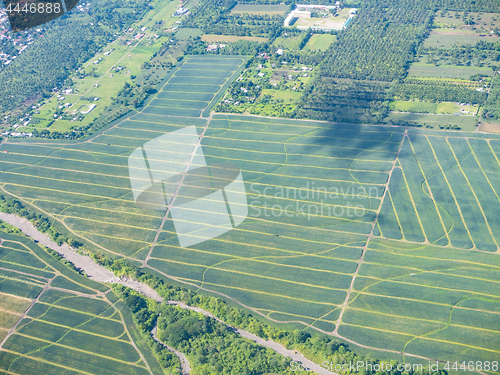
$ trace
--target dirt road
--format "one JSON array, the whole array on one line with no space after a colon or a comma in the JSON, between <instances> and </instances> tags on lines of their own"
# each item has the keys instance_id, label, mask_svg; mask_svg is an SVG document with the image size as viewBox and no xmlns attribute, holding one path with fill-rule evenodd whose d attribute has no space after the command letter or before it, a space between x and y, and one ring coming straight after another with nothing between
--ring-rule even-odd
<instances>
[{"instance_id":1,"label":"dirt road","mask_svg":"<svg viewBox=\"0 0 500 375\"><path fill-rule=\"evenodd\" d=\"M0 212L0 219L16 227L39 243L57 252L66 259L85 272L89 278L99 282L117 283L131 288L138 291L148 297L160 302L164 299L148 286L138 281L126 278L117 278L112 272L97 264L90 257L79 254L65 243L61 247L51 240L47 235L40 232L27 220L12 214L8 214ZM178 306L182 308L191 310L212 318L226 325L243 337L252 340L258 344L266 347L286 357L290 357L294 361L300 363L304 368L309 369L321 375L338 375L321 367L304 357L301 353L287 349L282 345L271 340L265 340L247 331L236 328L228 325L213 315L209 312L197 307L189 306L182 302L178 301L168 301L169 304ZM183 354L168 347L168 349L177 355L182 363L188 363L184 369L189 369L189 363L187 359Z\"/></svg>"}]
</instances>

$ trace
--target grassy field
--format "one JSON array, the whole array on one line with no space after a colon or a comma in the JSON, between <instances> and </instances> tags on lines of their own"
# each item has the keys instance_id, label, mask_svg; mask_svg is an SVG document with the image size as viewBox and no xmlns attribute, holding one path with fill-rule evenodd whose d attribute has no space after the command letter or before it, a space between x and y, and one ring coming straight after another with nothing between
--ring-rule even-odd
<instances>
[{"instance_id":1,"label":"grassy field","mask_svg":"<svg viewBox=\"0 0 500 375\"><path fill-rule=\"evenodd\" d=\"M498 42L500 38L489 33L478 33L474 30L448 29L433 29L430 33L428 38L424 40L424 48L450 48L455 45L459 46L464 45L474 45L481 41L485 42L494 43Z\"/></svg>"},{"instance_id":2,"label":"grassy field","mask_svg":"<svg viewBox=\"0 0 500 375\"><path fill-rule=\"evenodd\" d=\"M468 80L472 75L483 74L487 76L492 76L492 68L485 68L464 66L446 65L435 66L435 65L417 62L411 64L408 75L411 77L443 78L459 79Z\"/></svg>"},{"instance_id":3,"label":"grassy field","mask_svg":"<svg viewBox=\"0 0 500 375\"><path fill-rule=\"evenodd\" d=\"M489 134L437 131L448 124L458 124L465 130L475 130L475 116L391 114L392 119L432 124L435 130L386 126L367 126L240 115L211 114L210 109L240 72L245 59L233 56L186 56L181 66L165 79L165 84L142 111L120 121L87 141L60 143L39 140L3 143L0 148L0 164L2 190L49 215L59 230L80 239L87 249L142 262L153 270L191 285L222 293L268 317L283 321L295 320L331 332L337 328L340 335L359 344L445 360L492 360L498 357L499 330L497 317L500 301L498 283L500 227L499 211L500 137ZM136 148L161 135L195 125L207 164L232 163L239 167L245 184L248 215L236 228L216 237L195 231L190 234L206 240L191 246L181 247L175 222L170 214L161 227L164 213L136 207L130 186L128 157ZM29 366L40 358L38 349L52 343L43 355L78 353L65 363L93 372L97 357L105 370L113 363L105 340L112 341L123 373L142 373L144 367L126 342L121 342L121 316L94 291L96 287L74 278L66 280L54 271L38 268L36 272L53 272L47 276L37 273L28 279L1 272L2 286L28 301L43 293L15 335L7 340L8 348L0 359L18 373L17 365ZM20 249L7 244L0 260L22 267L42 267L44 262L31 264L27 253L11 253ZM65 330L72 320L80 324L62 339L58 327L44 337L42 325L58 322ZM86 346L84 336L100 334L96 347ZM47 284L45 276L65 291L51 289L41 292ZM180 151L171 142L163 149ZM385 352L372 352L372 357L384 357ZM25 355L15 362L12 352ZM403 362L404 355L387 354ZM62 358L49 357L60 367ZM199 218L184 221L191 225Z\"/></svg>"},{"instance_id":4,"label":"grassy field","mask_svg":"<svg viewBox=\"0 0 500 375\"><path fill-rule=\"evenodd\" d=\"M238 4L231 10L231 14L244 14L267 15L284 15L289 9L289 7L285 5L275 4Z\"/></svg>"},{"instance_id":5,"label":"grassy field","mask_svg":"<svg viewBox=\"0 0 500 375\"><path fill-rule=\"evenodd\" d=\"M500 18L497 13L487 13L467 12L466 16L464 12L446 11L438 10L435 15L434 20L434 25L440 28L445 28L449 27L471 29L480 29L488 30L500 27ZM474 23L470 26L465 23L464 17L466 19L470 18Z\"/></svg>"},{"instance_id":6,"label":"grassy field","mask_svg":"<svg viewBox=\"0 0 500 375\"><path fill-rule=\"evenodd\" d=\"M476 126L477 117L468 115L455 115L433 114L407 113L392 112L385 120L385 122L398 124L403 123L408 121L419 125L422 127L427 127L435 129L451 129L456 126L462 130L471 132L475 130Z\"/></svg>"},{"instance_id":7,"label":"grassy field","mask_svg":"<svg viewBox=\"0 0 500 375\"><path fill-rule=\"evenodd\" d=\"M0 231L2 263L2 274L0 298L0 371L22 375L83 372L91 374L115 374L117 370L125 374L149 374L148 367L158 370L159 366L150 354L146 353L151 363L145 363L134 345L123 320L121 313L115 306L117 300L108 287L90 280L64 266L26 237L8 234ZM13 288L14 283L24 284L22 288ZM46 273L43 278L37 274L41 269ZM39 288L31 288L35 284Z\"/></svg>"},{"instance_id":8,"label":"grassy field","mask_svg":"<svg viewBox=\"0 0 500 375\"><path fill-rule=\"evenodd\" d=\"M225 42L229 43L231 42L235 42L239 40L253 41L256 42L265 42L269 39L262 37L241 36L229 35L223 35L207 34L203 34L201 37L202 40L208 42Z\"/></svg>"},{"instance_id":9,"label":"grassy field","mask_svg":"<svg viewBox=\"0 0 500 375\"><path fill-rule=\"evenodd\" d=\"M304 46L303 50L314 51L319 51L317 50L323 51L327 50L330 46L332 44L336 41L336 37L335 35L325 34L314 34L309 40L305 46Z\"/></svg>"},{"instance_id":10,"label":"grassy field","mask_svg":"<svg viewBox=\"0 0 500 375\"><path fill-rule=\"evenodd\" d=\"M462 106L458 104L454 103L446 102L434 103L430 102L408 101L394 101L392 110L399 112L425 113L444 114L454 114L461 113L464 115L475 115L478 110L478 105L473 105L469 106L465 105Z\"/></svg>"}]
</instances>

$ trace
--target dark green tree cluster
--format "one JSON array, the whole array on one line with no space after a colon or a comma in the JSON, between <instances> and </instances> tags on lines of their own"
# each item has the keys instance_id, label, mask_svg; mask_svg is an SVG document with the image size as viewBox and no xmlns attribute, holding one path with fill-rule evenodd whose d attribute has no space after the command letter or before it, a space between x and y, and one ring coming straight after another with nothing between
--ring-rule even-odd
<instances>
[{"instance_id":1,"label":"dark green tree cluster","mask_svg":"<svg viewBox=\"0 0 500 375\"><path fill-rule=\"evenodd\" d=\"M431 21L431 12L405 0L385 0L381 1L367 0L363 4L358 16L354 18L347 30L339 35L338 40L330 49L330 55L325 60L322 67L321 75L330 77L389 81L405 77L408 64L413 58L419 43L423 39Z\"/></svg>"},{"instance_id":2,"label":"dark green tree cluster","mask_svg":"<svg viewBox=\"0 0 500 375\"><path fill-rule=\"evenodd\" d=\"M497 72L491 86L490 92L486 101L484 107L482 115L486 120L491 119L500 120L500 74Z\"/></svg>"},{"instance_id":3,"label":"dark green tree cluster","mask_svg":"<svg viewBox=\"0 0 500 375\"><path fill-rule=\"evenodd\" d=\"M132 312L133 320L139 330L142 337L148 344L166 375L176 375L180 373L180 361L176 355L171 352L160 343L156 342L150 333L156 322L159 311L159 305L154 301L146 298L135 290L116 284L113 287L113 292L121 298Z\"/></svg>"},{"instance_id":4,"label":"dark green tree cluster","mask_svg":"<svg viewBox=\"0 0 500 375\"><path fill-rule=\"evenodd\" d=\"M30 221L40 232L48 234L51 239L59 245L66 243L69 245L77 248L81 246L82 244L74 240L64 236L53 226L48 218L40 214L38 214L28 209L18 200L0 195L0 211L10 214L14 214Z\"/></svg>"},{"instance_id":5,"label":"dark green tree cluster","mask_svg":"<svg viewBox=\"0 0 500 375\"><path fill-rule=\"evenodd\" d=\"M389 83L377 82L369 81L341 80L330 78L324 78L315 82L314 86L310 88L310 93L303 100L299 107L297 115L299 117L332 121L336 122L359 123L378 123L385 117L388 111L389 102L387 100L387 94L389 87Z\"/></svg>"},{"instance_id":6,"label":"dark green tree cluster","mask_svg":"<svg viewBox=\"0 0 500 375\"><path fill-rule=\"evenodd\" d=\"M490 65L500 61L500 42L493 43L481 41L474 46L468 45L456 45L448 49L440 48L424 48L419 51L419 55L428 57L426 62L437 65L447 65L472 66L477 66L481 67Z\"/></svg>"},{"instance_id":7,"label":"dark green tree cluster","mask_svg":"<svg viewBox=\"0 0 500 375\"><path fill-rule=\"evenodd\" d=\"M421 2L425 2L427 7L430 9L442 9L458 11L486 12L500 12L500 0L420 0Z\"/></svg>"},{"instance_id":8,"label":"dark green tree cluster","mask_svg":"<svg viewBox=\"0 0 500 375\"><path fill-rule=\"evenodd\" d=\"M470 87L464 85L435 81L412 79L407 79L401 84L397 84L392 86L390 94L392 99L401 100L427 100L435 102L443 101L478 104L483 104L488 96L486 92L480 92Z\"/></svg>"},{"instance_id":9,"label":"dark green tree cluster","mask_svg":"<svg viewBox=\"0 0 500 375\"><path fill-rule=\"evenodd\" d=\"M278 32L281 27L283 21L283 17L279 15L237 14L231 14L230 11L236 4L236 0L206 0L201 2L191 10L191 13L186 20L183 25L187 27L199 28L205 33L224 35L251 36L271 36Z\"/></svg>"},{"instance_id":10,"label":"dark green tree cluster","mask_svg":"<svg viewBox=\"0 0 500 375\"><path fill-rule=\"evenodd\" d=\"M271 373L278 373L282 374L291 373L287 368L290 361L268 349L243 338L228 327L212 318L206 317L188 310L179 309L168 305L162 305L161 314L158 320L158 338L188 356L194 374L219 375L253 375Z\"/></svg>"},{"instance_id":11,"label":"dark green tree cluster","mask_svg":"<svg viewBox=\"0 0 500 375\"><path fill-rule=\"evenodd\" d=\"M44 25L45 31L42 37L35 38L35 42L31 45L0 73L0 113L8 111L18 107L28 99L32 99L49 96L53 88L61 88L69 76L85 61L91 58L99 50L112 40L113 34L119 32L140 17L149 7L145 2L137 0L92 0L89 13L86 17L69 14Z\"/></svg>"}]
</instances>

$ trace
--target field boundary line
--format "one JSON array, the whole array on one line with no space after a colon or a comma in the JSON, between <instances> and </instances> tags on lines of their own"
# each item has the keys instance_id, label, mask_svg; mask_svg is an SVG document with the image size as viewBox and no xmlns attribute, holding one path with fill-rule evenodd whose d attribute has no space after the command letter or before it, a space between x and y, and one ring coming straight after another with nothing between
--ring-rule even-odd
<instances>
[{"instance_id":1,"label":"field boundary line","mask_svg":"<svg viewBox=\"0 0 500 375\"><path fill-rule=\"evenodd\" d=\"M40 362L51 365L57 367L63 368L67 370L74 371L82 374L89 375L94 375L94 374L84 371L70 367L66 366L53 362L48 361L42 358L38 357L31 356L26 354L19 353L11 350L5 349L2 348L2 351L18 355L17 359L18 358L21 357L28 358L35 361L36 362Z\"/></svg>"},{"instance_id":2,"label":"field boundary line","mask_svg":"<svg viewBox=\"0 0 500 375\"><path fill-rule=\"evenodd\" d=\"M198 267L205 268L207 271L212 270L239 274L252 277L265 279L277 281L305 286L313 288L324 289L338 291L345 291L345 289L337 288L333 288L325 286L303 283L296 281L291 280L283 279L255 274L234 270L225 269L212 266L200 265L186 263L178 261L171 260L161 259L162 261L181 264ZM199 281L203 284L204 280ZM223 262L231 261L232 260L227 260Z\"/></svg>"},{"instance_id":3,"label":"field boundary line","mask_svg":"<svg viewBox=\"0 0 500 375\"><path fill-rule=\"evenodd\" d=\"M21 165L22 167L11 169L22 169L26 167L32 167L36 166L40 168L62 171L89 174L109 177L129 179L129 177L125 176L101 173L82 170L59 168L48 166L41 166L36 163L34 164L22 163L10 161L2 161L2 163L18 165ZM286 167L294 167L313 168L330 170L334 171L339 170L385 174L389 171L380 171L357 169L342 168L314 166L309 166L297 164L287 164ZM85 162L81 160L56 157L45 157L46 160L48 158L52 159L68 161L75 161L87 164L94 164L124 168L128 168L127 166L95 162L91 161ZM253 163L257 163L273 165L282 165L281 163L277 163L242 159L231 158L230 160L235 160ZM227 160L226 157L207 155L210 158L214 158ZM246 172L257 173L268 173L266 172L252 171L248 170ZM12 153L16 155L32 156L28 154ZM26 176L37 177L33 175L21 174ZM13 173L8 170L1 173ZM172 164L177 164L180 162L172 162ZM365 162L370 160L361 160Z\"/></svg>"},{"instance_id":4,"label":"field boundary line","mask_svg":"<svg viewBox=\"0 0 500 375\"><path fill-rule=\"evenodd\" d=\"M352 275L349 273L345 273L329 270L316 269L309 267L304 267L295 265L285 264L275 262L267 261L261 258L277 258L281 256L263 256L248 258L243 257L235 255L230 255L226 253L220 253L210 252L205 250L201 250L192 248L177 248L188 251L192 251L214 255L224 256L233 258L218 263L228 261L238 261L236 260L255 262L281 266L285 267L296 268L313 271L329 273L347 275ZM329 259L336 260L354 263L358 262L354 260L347 260L342 258L332 257L327 258ZM165 258L151 257L154 259L165 261L170 261ZM293 257L304 257L304 255L290 256ZM314 253L311 255L318 255L318 253ZM160 244L160 246L168 246L166 245ZM204 267L209 267L211 266L204 265ZM289 258L288 256L284 256L284 258Z\"/></svg>"},{"instance_id":5,"label":"field boundary line","mask_svg":"<svg viewBox=\"0 0 500 375\"><path fill-rule=\"evenodd\" d=\"M500 351L495 350L491 349L483 348L471 345L439 339L427 337L427 336L409 334L377 328L359 325L347 323L343 323L346 325L366 329L395 334L406 336L411 336L415 339L420 339L425 340L436 341L449 344L462 346L475 349L489 351L495 353L500 353Z\"/></svg>"},{"instance_id":6,"label":"field boundary line","mask_svg":"<svg viewBox=\"0 0 500 375\"><path fill-rule=\"evenodd\" d=\"M377 315L381 315L398 318L402 318L412 320L425 321L425 322L441 324L445 325L446 327L451 326L475 330L479 330L489 332L500 333L500 331L477 327L462 325L460 324L448 323L448 321L439 321L414 317L399 315L383 313L383 312L372 310L365 310L365 309L349 307L348 309L353 310L360 311Z\"/></svg>"},{"instance_id":7,"label":"field boundary line","mask_svg":"<svg viewBox=\"0 0 500 375\"><path fill-rule=\"evenodd\" d=\"M444 178L449 189L453 197L455 204L456 207L458 211L463 224L466 230L470 240L473 245L473 249L477 248L467 225L463 216L462 211L459 205L456 197L453 190L443 169L438 159L433 146L428 137L429 136L425 136L426 139L432 151L434 157L441 172L441 174ZM448 143L447 137L445 137L445 138Z\"/></svg>"},{"instance_id":8,"label":"field boundary line","mask_svg":"<svg viewBox=\"0 0 500 375\"><path fill-rule=\"evenodd\" d=\"M37 146L52 149L56 149L51 152L51 154L60 151L69 152L67 151L76 152L82 152L94 156L94 154L114 157L119 158L129 158L126 155L106 153L98 151L74 149L69 149L60 145L37 144ZM329 159L352 160L352 158L305 154L295 153L289 153L289 155L298 156L315 157L313 158ZM10 151L9 153L25 156L53 159L61 159L66 160L83 161L80 159L68 159L56 157L50 155L40 155L14 152ZM383 163L390 163L390 161L384 160L356 159L359 161L365 161L374 163L378 162ZM88 161L84 161L90 163L115 166L114 164L103 163ZM95 142L91 143L86 143L86 145L107 145L109 144L98 143ZM126 146L114 145L111 147L118 147L135 148L132 146ZM235 149L240 151L259 152L257 151ZM249 159L234 159L236 160L253 161ZM118 167L127 167L122 165L115 165ZM212 148L218 148L214 146L208 146ZM120 128L124 130L128 128ZM218 156L210 156L214 158ZM277 154L284 154L282 153L274 153ZM112 136L107 134L106 134L108 136Z\"/></svg>"},{"instance_id":9,"label":"field boundary line","mask_svg":"<svg viewBox=\"0 0 500 375\"><path fill-rule=\"evenodd\" d=\"M402 165L400 161L400 167L404 181L411 202L418 221L420 226L420 228L425 240L424 243L430 244L430 243L426 234L419 214L409 185ZM405 137L408 141L409 143L409 137Z\"/></svg>"},{"instance_id":10,"label":"field boundary line","mask_svg":"<svg viewBox=\"0 0 500 375\"><path fill-rule=\"evenodd\" d=\"M219 284L208 282L203 283L206 284L220 287L224 288L240 290L246 291L252 293L262 294L277 297L295 300L307 303L318 304L337 307L339 306L332 303L316 301L312 301L298 298L290 296L283 295L271 293L255 290L238 287ZM181 280L185 280L194 282L201 283L200 281L187 278L178 278ZM196 286L199 288L204 288L200 286Z\"/></svg>"},{"instance_id":11,"label":"field boundary line","mask_svg":"<svg viewBox=\"0 0 500 375\"><path fill-rule=\"evenodd\" d=\"M370 241L373 237L375 226L378 221L378 218L382 209L384 200L389 188L389 186L394 169L399 158L400 153L404 143L405 138L407 135L407 130L405 130L405 133L400 142L399 148L392 163L392 168L390 169L388 178L385 187L384 192L381 198L379 206L376 212L375 217L372 223L370 232L367 237L366 242L362 249L362 253L355 271L352 277L351 282L344 301L341 305L341 310L334 329L333 334L337 336L339 327L342 323L342 318L348 305L350 296L351 296L356 278L362 265L364 261L364 257L368 249Z\"/></svg>"},{"instance_id":12,"label":"field boundary line","mask_svg":"<svg viewBox=\"0 0 500 375\"><path fill-rule=\"evenodd\" d=\"M46 343L50 344L49 346L53 345L59 347L87 354L93 356L95 356L112 361L121 363L145 369L147 368L145 366L141 366L133 362L129 362L90 351L85 350L70 346L33 336L18 332L15 333L15 334L23 337L40 341ZM129 341L127 344L133 347ZM40 349L42 350L46 348L45 347Z\"/></svg>"},{"instance_id":13,"label":"field boundary line","mask_svg":"<svg viewBox=\"0 0 500 375\"><path fill-rule=\"evenodd\" d=\"M450 259L430 257L419 255L414 255L406 253L396 253L379 249L370 248L370 251L374 251L401 256L408 257L413 257L417 258L433 260L437 260L449 262L461 262L480 266L487 267L492 267L500 269L500 265L485 264L481 263L473 262L469 260L454 259ZM465 251L469 252L470 250L458 248L453 249L460 251ZM493 252L484 252L490 254L496 254ZM441 248L445 248L443 245Z\"/></svg>"},{"instance_id":14,"label":"field boundary line","mask_svg":"<svg viewBox=\"0 0 500 375\"><path fill-rule=\"evenodd\" d=\"M63 306L64 305L59 305L42 301L38 301L38 303L50 307L48 310L51 308L53 308L70 311L77 313L78 313L92 317L92 319L96 318L113 321L114 322L120 322L119 320L104 316L93 314L93 313L75 309ZM85 298L94 299L102 302L104 301L100 298L96 298L96 296L80 296ZM65 297L66 298L80 297L77 295L71 295L73 296ZM32 319L38 319L28 315L27 318ZM59 302L59 299L58 301L55 302Z\"/></svg>"},{"instance_id":15,"label":"field boundary line","mask_svg":"<svg viewBox=\"0 0 500 375\"><path fill-rule=\"evenodd\" d=\"M471 154L473 155L476 162L479 167L479 168L486 179L491 189L497 198L498 202L500 202L500 198L497 192L493 186L491 182L486 173L482 167L480 162L475 153L473 148L470 144L468 139L466 139L468 145L471 150ZM492 237L497 245L498 248L497 251L500 251L500 247L496 239L493 234L494 233L491 233ZM465 172L463 172L464 174L465 176ZM481 210L482 212L482 208L481 206ZM485 215L484 213L483 211L483 215ZM468 177L467 180L468 182Z\"/></svg>"},{"instance_id":16,"label":"field boundary line","mask_svg":"<svg viewBox=\"0 0 500 375\"><path fill-rule=\"evenodd\" d=\"M449 307L454 307L454 306L455 305L444 303L425 300L421 300L413 298L403 297L388 295L379 294L361 291L354 291L358 294L361 294L375 297L380 298L387 298L401 300L416 302ZM488 312L488 311L462 307L455 307L455 308L470 310ZM499 301L492 301L495 302L499 302L500 304L500 297L494 297L499 299L497 300Z\"/></svg>"},{"instance_id":17,"label":"field boundary line","mask_svg":"<svg viewBox=\"0 0 500 375\"><path fill-rule=\"evenodd\" d=\"M461 162L459 162L454 150L448 140L447 138L446 140L447 144L453 155L462 174L466 180L469 187L469 188L474 196L474 197L488 229L490 235L494 243L497 247L497 251L500 250L500 247L492 231L488 220L480 203L476 193L473 188L470 182L461 165ZM469 144L470 151L473 152L472 149ZM478 166L481 168L480 164L478 162Z\"/></svg>"},{"instance_id":18,"label":"field boundary line","mask_svg":"<svg viewBox=\"0 0 500 375\"><path fill-rule=\"evenodd\" d=\"M432 190L428 182L428 180L423 169L415 151L414 147L411 141L410 137L408 137L409 144L411 148L416 161L422 174L425 183L429 192L429 194L426 193L423 188L423 183L422 186L422 191L431 199L433 203L440 220L443 230L448 241L448 245L451 245L451 241L449 237L449 232L450 234L453 227L453 224L449 231L447 231L444 221L440 212L439 207L433 196ZM425 236L425 231L424 234Z\"/></svg>"},{"instance_id":19,"label":"field boundary line","mask_svg":"<svg viewBox=\"0 0 500 375\"><path fill-rule=\"evenodd\" d=\"M398 142L391 142L387 140L373 140L339 137L326 137L317 136L309 138L325 138L339 140L347 140L367 142L372 142L378 145L383 143L398 144ZM246 142L274 143L280 145L284 143L280 141L269 141L250 139L223 138L216 135L212 136L206 136L206 138L226 140ZM255 131L251 133L266 135L282 135L291 136L290 140L295 137L307 137L311 133L297 134L269 133L265 132L257 132ZM291 145L299 145L321 147L339 148L358 149L360 148L323 145L295 143ZM107 133L103 135L119 138L130 139L141 139L148 140L151 138L130 137L111 134ZM182 108L178 107L156 106L149 106L149 107L194 110L198 111L202 109ZM144 131L141 129L135 129L120 127L114 129L123 129L135 131ZM369 149L369 151L388 152L393 152L391 151L384 151ZM316 132L323 129L319 128L310 132ZM237 130L229 130L220 128L221 130L230 131L239 131ZM166 133L159 131L152 131L150 132L157 132ZM176 143L168 141L164 143ZM135 121L139 123L144 121ZM368 149L361 149L366 151Z\"/></svg>"},{"instance_id":20,"label":"field boundary line","mask_svg":"<svg viewBox=\"0 0 500 375\"><path fill-rule=\"evenodd\" d=\"M331 321L319 318L298 314L284 312L276 310L264 309L266 308L251 307L251 309L255 309L261 311L267 312L269 313L265 316L268 316L273 313L279 314L288 315L310 319L316 321L321 321L334 324L335 322L336 321Z\"/></svg>"},{"instance_id":21,"label":"field boundary line","mask_svg":"<svg viewBox=\"0 0 500 375\"><path fill-rule=\"evenodd\" d=\"M194 264L168 259L160 259L152 257L149 259L154 259L159 260L170 263L174 263L196 267L205 268L206 271L213 270L231 273L234 273L252 277L265 279L277 281L305 286L314 288L331 290L340 291L345 291L345 289L337 288L331 288L331 287L309 284L291 280L283 279L267 276L234 270L226 269L212 266L208 266L199 264ZM222 262L232 261L230 259ZM204 283L201 279L199 282ZM233 260L238 260L237 258ZM346 275L345 273L341 275Z\"/></svg>"}]
</instances>

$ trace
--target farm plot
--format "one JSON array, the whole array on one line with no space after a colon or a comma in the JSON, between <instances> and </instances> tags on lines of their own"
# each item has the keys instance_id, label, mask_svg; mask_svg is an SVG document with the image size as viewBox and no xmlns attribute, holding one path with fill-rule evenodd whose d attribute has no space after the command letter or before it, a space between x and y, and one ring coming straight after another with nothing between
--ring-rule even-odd
<instances>
[{"instance_id":1,"label":"farm plot","mask_svg":"<svg viewBox=\"0 0 500 375\"><path fill-rule=\"evenodd\" d=\"M467 66L445 65L441 65L437 66L433 64L428 64L419 62L415 62L411 64L408 75L411 77L440 78L447 79L457 79L468 80L471 76L480 74L486 76L492 76L492 68Z\"/></svg>"},{"instance_id":2,"label":"farm plot","mask_svg":"<svg viewBox=\"0 0 500 375\"><path fill-rule=\"evenodd\" d=\"M439 244L444 246L448 244L460 248L470 248L494 252L498 250L500 227L496 212L500 207L498 196L498 157L490 146L498 141L483 140L474 138L466 139L455 137L435 137L420 135L411 135L405 141L399 159L400 165L389 186L391 205L386 204L380 215L381 219L379 225L382 235L390 238L399 239L398 227L408 241ZM406 232L412 233L411 237L406 238ZM418 237L413 236L416 230Z\"/></svg>"},{"instance_id":3,"label":"farm plot","mask_svg":"<svg viewBox=\"0 0 500 375\"><path fill-rule=\"evenodd\" d=\"M118 298L111 293L108 287L90 280L65 267L26 237L11 235L0 231L0 237L3 241L0 250L5 261L2 265L2 276L0 298L0 371L25 375L30 375L34 373L66 373L82 371L95 374L114 374L117 368L125 374L149 374L146 364L126 332L125 326L117 307ZM30 270L44 270L45 276L40 278L35 271L30 277ZM12 288L15 282L24 284L19 288ZM105 292L100 297L97 292ZM29 284L38 286L33 289ZM156 368L158 364L150 363ZM24 267L21 272L18 266Z\"/></svg>"},{"instance_id":4,"label":"farm plot","mask_svg":"<svg viewBox=\"0 0 500 375\"><path fill-rule=\"evenodd\" d=\"M284 15L289 8L288 6L279 4L241 4L239 3L231 10L231 14L244 14L267 15Z\"/></svg>"},{"instance_id":5,"label":"farm plot","mask_svg":"<svg viewBox=\"0 0 500 375\"><path fill-rule=\"evenodd\" d=\"M439 359L452 360L467 350L477 360L491 358L499 329L493 316L498 313L498 250L499 232L500 140L489 135L426 131L393 126L366 126L252 116L213 114L208 118L212 104L220 98L242 64L241 57L188 57L143 110L83 142L22 141L2 143L0 156L1 188L50 215L60 232L78 238L89 250L137 261L166 276L224 294L266 316L281 321L299 321L338 335L363 345L425 356L434 350ZM201 148L208 164L231 163L241 170L247 202L231 207L231 218L245 219L233 229L216 237L194 230L189 234L201 240L198 244L181 247L176 224L194 225L198 219L174 220L171 214L136 207L130 183L128 157L136 149L159 136L194 125L201 140ZM74 364L93 372L97 362L86 361L89 354L106 362L104 369L112 363L104 340L97 348L86 347L84 336L100 334L100 339L113 341L123 363L137 358L124 343L119 342L121 318L105 299L85 290L97 288L77 280L65 281L51 269L39 269L28 280L2 273L12 291L22 290L12 282L32 285L22 296L28 301L36 298L52 279L63 291L47 288L30 311L10 344L13 352L26 345L35 350L50 343L47 354L58 367L68 350L78 351ZM40 358L26 353L17 361L11 352L3 351L0 363L14 364L10 371L25 374ZM36 334L36 324L54 324L59 318L61 327L76 332L61 339ZM0 261L16 263L16 267L38 267L37 263L28 264L27 254L11 255L14 245L6 243ZM443 123L447 116L402 114L425 117ZM123 371L143 372L140 360ZM60 316L65 313L81 325L73 327ZM480 324L470 316L476 312L485 315ZM477 336L484 331L490 343L480 343ZM175 149L175 142L163 145L167 151ZM246 206L248 214L234 214ZM462 120L473 116L452 116ZM74 296L79 290L87 296ZM24 335L34 338L28 344Z\"/></svg>"},{"instance_id":6,"label":"farm plot","mask_svg":"<svg viewBox=\"0 0 500 375\"><path fill-rule=\"evenodd\" d=\"M472 30L462 30L440 29L431 31L428 38L424 42L424 48L450 48L454 46L470 45L474 45L480 42L497 43L500 39L500 38L488 32L478 33Z\"/></svg>"},{"instance_id":7,"label":"farm plot","mask_svg":"<svg viewBox=\"0 0 500 375\"><path fill-rule=\"evenodd\" d=\"M321 319L324 315L333 314L344 301L365 241L380 203L390 170L403 136L398 128L344 126L315 122L259 118L247 116L228 116L214 115L201 144L207 163L233 163L239 167L246 183L248 216L238 227L216 238L185 248L180 247L172 220L167 220L148 263L153 268L191 283L224 293L270 316L287 320L294 316L314 322L314 326L333 329L333 318Z\"/></svg>"},{"instance_id":8,"label":"farm plot","mask_svg":"<svg viewBox=\"0 0 500 375\"><path fill-rule=\"evenodd\" d=\"M494 361L498 356L498 343L500 339L500 327L498 319L500 300L498 271L500 264L497 254L482 253L411 244L403 244L399 241L373 240L370 244L354 284L352 294L338 331L342 336L350 338L363 345L382 347L400 352L449 361L464 361L463 351L467 351L467 361Z\"/></svg>"}]
</instances>

